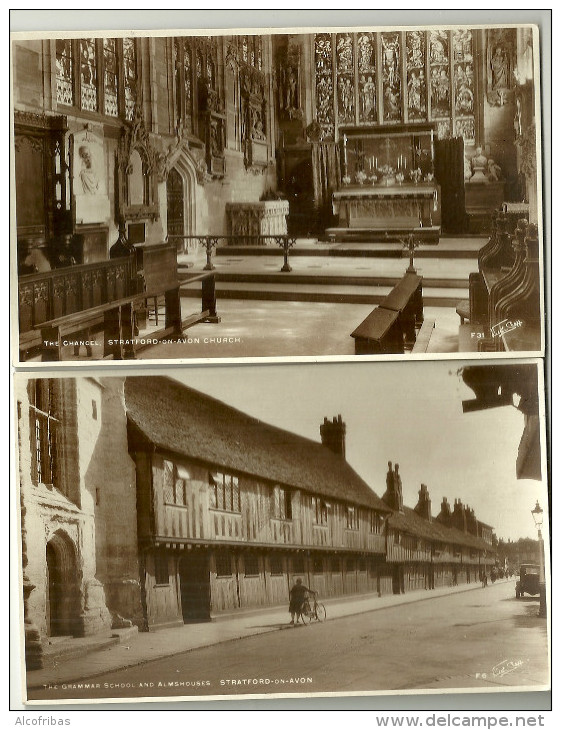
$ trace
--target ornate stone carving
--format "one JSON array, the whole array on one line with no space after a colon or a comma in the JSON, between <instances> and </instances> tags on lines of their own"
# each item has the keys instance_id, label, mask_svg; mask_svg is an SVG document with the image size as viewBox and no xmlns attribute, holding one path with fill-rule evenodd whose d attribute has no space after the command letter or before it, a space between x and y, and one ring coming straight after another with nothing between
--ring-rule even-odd
<instances>
[{"instance_id":1,"label":"ornate stone carving","mask_svg":"<svg viewBox=\"0 0 561 730\"><path fill-rule=\"evenodd\" d=\"M500 29L489 29L487 36L487 101L494 106L502 106L508 103L512 103L513 91L515 81L514 70L515 65L516 29L498 28Z\"/></svg>"},{"instance_id":2,"label":"ornate stone carving","mask_svg":"<svg viewBox=\"0 0 561 730\"><path fill-rule=\"evenodd\" d=\"M514 141L519 151L519 171L527 176L533 176L536 172L536 134L535 121Z\"/></svg>"},{"instance_id":3,"label":"ornate stone carving","mask_svg":"<svg viewBox=\"0 0 561 730\"><path fill-rule=\"evenodd\" d=\"M266 168L268 161L268 153L266 115L266 93L265 74L253 67L245 64L241 67L240 76L242 103L242 144L244 152L244 161L246 169L257 168Z\"/></svg>"},{"instance_id":4,"label":"ornate stone carving","mask_svg":"<svg viewBox=\"0 0 561 730\"><path fill-rule=\"evenodd\" d=\"M136 104L132 122L123 125L117 151L117 165L119 200L119 216L126 220L131 220L145 218L157 219L159 215L157 199L158 166L159 156L147 130L142 116L140 104ZM134 171L136 175L141 174L143 178L148 178L148 186L143 181L143 187L146 191L142 205L132 201L130 194L129 178ZM142 171L134 170L133 158L136 152L142 161Z\"/></svg>"}]
</instances>

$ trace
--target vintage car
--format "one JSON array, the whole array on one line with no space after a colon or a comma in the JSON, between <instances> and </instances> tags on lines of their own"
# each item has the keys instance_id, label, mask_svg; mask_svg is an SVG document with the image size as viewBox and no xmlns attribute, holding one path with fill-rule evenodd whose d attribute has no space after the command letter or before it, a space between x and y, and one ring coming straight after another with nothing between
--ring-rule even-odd
<instances>
[{"instance_id":1,"label":"vintage car","mask_svg":"<svg viewBox=\"0 0 561 730\"><path fill-rule=\"evenodd\" d=\"M523 597L525 593L532 595L537 595L540 591L539 581L540 575L540 568L538 565L530 564L524 564L520 566L519 577L515 588L516 598Z\"/></svg>"}]
</instances>

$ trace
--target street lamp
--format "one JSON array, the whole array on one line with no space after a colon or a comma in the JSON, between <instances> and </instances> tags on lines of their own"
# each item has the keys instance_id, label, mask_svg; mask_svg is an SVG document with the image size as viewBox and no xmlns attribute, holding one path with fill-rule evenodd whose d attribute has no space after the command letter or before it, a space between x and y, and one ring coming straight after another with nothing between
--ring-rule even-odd
<instances>
[{"instance_id":1,"label":"street lamp","mask_svg":"<svg viewBox=\"0 0 561 730\"><path fill-rule=\"evenodd\" d=\"M532 512L531 511L538 533L538 543L540 567L539 583L540 595L540 606L538 616L546 618L545 584L544 557L544 548L542 535L543 517L543 511L537 500L536 505Z\"/></svg>"}]
</instances>

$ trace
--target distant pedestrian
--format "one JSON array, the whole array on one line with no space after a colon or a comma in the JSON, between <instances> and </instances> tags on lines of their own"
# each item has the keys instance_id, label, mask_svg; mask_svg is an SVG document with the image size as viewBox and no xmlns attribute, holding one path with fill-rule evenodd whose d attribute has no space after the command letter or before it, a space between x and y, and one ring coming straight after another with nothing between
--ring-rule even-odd
<instances>
[{"instance_id":1,"label":"distant pedestrian","mask_svg":"<svg viewBox=\"0 0 561 730\"><path fill-rule=\"evenodd\" d=\"M488 584L488 578L486 572L483 572L481 579L483 588L486 588Z\"/></svg>"}]
</instances>

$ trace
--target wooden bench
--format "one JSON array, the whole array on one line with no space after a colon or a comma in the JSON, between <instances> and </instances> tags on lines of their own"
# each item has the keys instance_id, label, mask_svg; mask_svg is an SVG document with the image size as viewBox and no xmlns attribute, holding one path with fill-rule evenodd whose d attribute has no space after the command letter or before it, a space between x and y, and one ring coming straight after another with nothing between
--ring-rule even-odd
<instances>
[{"instance_id":1,"label":"wooden bench","mask_svg":"<svg viewBox=\"0 0 561 730\"><path fill-rule=\"evenodd\" d=\"M423 318L422 277L412 273L406 273L375 310L373 310L351 335L355 340L355 354L403 354L406 346L413 347L417 337L417 328L422 328Z\"/></svg>"},{"instance_id":2,"label":"wooden bench","mask_svg":"<svg viewBox=\"0 0 561 730\"><path fill-rule=\"evenodd\" d=\"M367 317L354 331L351 335L355 340L355 354L404 354L403 332L398 321L399 316L398 312L378 307L370 313Z\"/></svg>"},{"instance_id":3,"label":"wooden bench","mask_svg":"<svg viewBox=\"0 0 561 730\"><path fill-rule=\"evenodd\" d=\"M91 330L102 323L104 335L104 343L103 357L111 356L115 359L133 359L135 355L135 340L138 336L136 325L135 310L147 300L160 296L162 294L146 292L127 297L44 322L38 328L41 334L42 362L62 361L62 350L66 343L73 344L64 339L71 335L78 335L78 339L72 341L77 355L81 345L85 346L87 356L92 357L92 347ZM182 334L182 327L178 286L164 293L166 308L166 327L165 332Z\"/></svg>"},{"instance_id":4,"label":"wooden bench","mask_svg":"<svg viewBox=\"0 0 561 730\"><path fill-rule=\"evenodd\" d=\"M398 312L399 316L399 323L402 329L406 345L413 346L416 337L415 332L415 327L421 325L423 321L422 277L416 274L410 273L406 273L398 283L379 305L381 308Z\"/></svg>"}]
</instances>

